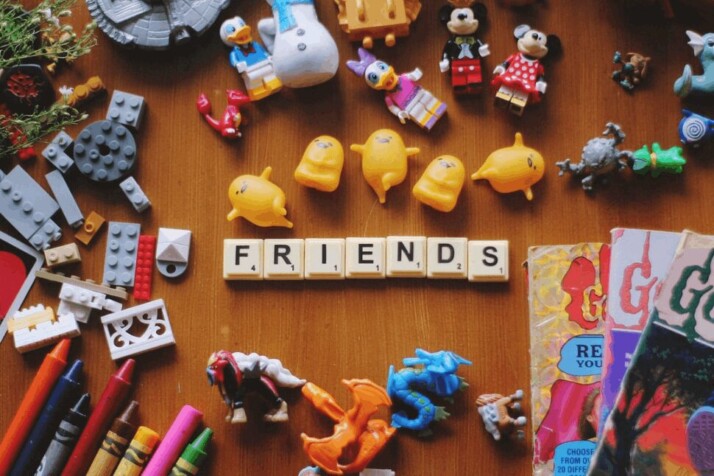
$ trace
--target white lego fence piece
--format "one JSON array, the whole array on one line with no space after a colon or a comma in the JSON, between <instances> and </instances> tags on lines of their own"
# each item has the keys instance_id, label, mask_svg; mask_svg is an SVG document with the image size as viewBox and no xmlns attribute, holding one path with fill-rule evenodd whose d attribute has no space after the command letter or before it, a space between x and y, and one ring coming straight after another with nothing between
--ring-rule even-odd
<instances>
[{"instance_id":1,"label":"white lego fence piece","mask_svg":"<svg viewBox=\"0 0 714 476\"><path fill-rule=\"evenodd\" d=\"M116 360L176 344L164 301L160 299L103 316L101 319L112 359Z\"/></svg>"}]
</instances>

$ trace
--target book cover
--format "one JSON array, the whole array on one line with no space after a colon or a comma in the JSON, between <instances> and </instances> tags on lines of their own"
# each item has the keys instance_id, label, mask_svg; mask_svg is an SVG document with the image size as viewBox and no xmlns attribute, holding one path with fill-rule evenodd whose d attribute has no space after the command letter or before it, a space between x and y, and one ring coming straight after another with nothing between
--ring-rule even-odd
<instances>
[{"instance_id":1,"label":"book cover","mask_svg":"<svg viewBox=\"0 0 714 476\"><path fill-rule=\"evenodd\" d=\"M595 446L594 440L599 422L600 377L602 362L604 323L603 315L607 292L610 259L609 246L598 243L585 243L576 245L549 246L530 248L527 261L529 282L532 420L534 432L533 474L539 476L556 474L585 475Z\"/></svg>"}]
</instances>

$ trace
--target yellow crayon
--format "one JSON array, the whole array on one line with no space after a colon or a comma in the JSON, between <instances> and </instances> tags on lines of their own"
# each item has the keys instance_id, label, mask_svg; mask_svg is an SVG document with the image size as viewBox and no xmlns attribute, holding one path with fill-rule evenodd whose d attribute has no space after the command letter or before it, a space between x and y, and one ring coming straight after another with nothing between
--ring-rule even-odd
<instances>
[{"instance_id":1,"label":"yellow crayon","mask_svg":"<svg viewBox=\"0 0 714 476\"><path fill-rule=\"evenodd\" d=\"M135 435L117 468L113 476L138 476L142 471L155 447L159 440L159 434L147 427L140 426Z\"/></svg>"}]
</instances>

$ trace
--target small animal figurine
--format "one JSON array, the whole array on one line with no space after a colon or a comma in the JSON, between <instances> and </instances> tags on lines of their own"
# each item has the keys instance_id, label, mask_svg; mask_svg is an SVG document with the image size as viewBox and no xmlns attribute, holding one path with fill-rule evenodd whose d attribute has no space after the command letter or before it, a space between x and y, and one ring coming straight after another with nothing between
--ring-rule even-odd
<instances>
[{"instance_id":1,"label":"small animal figurine","mask_svg":"<svg viewBox=\"0 0 714 476\"><path fill-rule=\"evenodd\" d=\"M475 35L481 24L485 22L487 15L487 9L483 3L474 3L474 0L450 0L450 5L443 6L439 13L440 20L447 28L451 34L451 38L445 43L439 67L442 73L451 72L451 83L455 93L460 94L475 94L481 92L483 80L481 59L490 55L489 45L482 43Z\"/></svg>"},{"instance_id":2,"label":"small animal figurine","mask_svg":"<svg viewBox=\"0 0 714 476\"><path fill-rule=\"evenodd\" d=\"M651 58L635 52L628 52L623 59L622 54L616 50L612 63L621 65L621 70L612 72L612 79L618 83L621 87L627 91L631 91L643 81L646 77L649 63Z\"/></svg>"},{"instance_id":3,"label":"small animal figurine","mask_svg":"<svg viewBox=\"0 0 714 476\"><path fill-rule=\"evenodd\" d=\"M415 147L406 148L400 135L391 129L379 129L371 134L364 144L352 144L349 149L360 154L362 158L362 170L364 178L377 195L381 204L386 203L386 193L390 188L403 182L406 177L408 168L408 157L419 153L419 149Z\"/></svg>"},{"instance_id":4,"label":"small animal figurine","mask_svg":"<svg viewBox=\"0 0 714 476\"><path fill-rule=\"evenodd\" d=\"M417 83L423 75L419 67L408 73L396 74L393 67L378 59L365 49L360 48L358 52L360 60L351 60L347 62L347 67L358 76L364 77L367 85L373 89L385 91L385 102L390 112L396 116L403 125L408 119L413 121L426 130L431 130L436 123L446 111L446 105Z\"/></svg>"},{"instance_id":5,"label":"small animal figurine","mask_svg":"<svg viewBox=\"0 0 714 476\"><path fill-rule=\"evenodd\" d=\"M702 115L694 113L683 108L682 112L683 116L679 124L678 130L680 139L683 144L694 147L697 147L711 139L714 134L714 120Z\"/></svg>"},{"instance_id":6,"label":"small animal figurine","mask_svg":"<svg viewBox=\"0 0 714 476\"><path fill-rule=\"evenodd\" d=\"M674 93L683 99L691 94L701 95L714 93L714 60L714 33L708 33L701 35L693 31L685 31L690 41L687 43L692 47L694 54L699 60L704 71L704 75L693 75L691 66L687 64L684 68L682 75L674 82Z\"/></svg>"},{"instance_id":7,"label":"small animal figurine","mask_svg":"<svg viewBox=\"0 0 714 476\"><path fill-rule=\"evenodd\" d=\"M261 19L257 25L262 40L271 55L275 73L285 86L292 88L301 88L314 86L326 82L335 75L339 64L339 55L335 41L325 27L319 22L313 0L266 0L273 10L273 18Z\"/></svg>"},{"instance_id":8,"label":"small animal figurine","mask_svg":"<svg viewBox=\"0 0 714 476\"><path fill-rule=\"evenodd\" d=\"M271 405L270 410L262 416L265 422L284 422L288 420L288 409L287 404L280 396L277 391L278 387L294 388L302 386L306 381L295 376L277 359L273 359L253 353L247 355L240 352L233 353L223 350L211 354L208 360L207 373L210 385L216 385L229 410L226 421L233 424L246 422L247 420L243 404L246 392L256 392L266 399Z\"/></svg>"},{"instance_id":9,"label":"small animal figurine","mask_svg":"<svg viewBox=\"0 0 714 476\"><path fill-rule=\"evenodd\" d=\"M227 215L227 220L231 221L241 216L250 222L261 227L268 227L275 226L293 228L293 223L286 219L287 211L285 207L286 198L283 190L269 180L272 168L267 166L259 176L251 175L242 175L233 180L228 189L228 195L233 207L232 211Z\"/></svg>"},{"instance_id":10,"label":"small animal figurine","mask_svg":"<svg viewBox=\"0 0 714 476\"><path fill-rule=\"evenodd\" d=\"M652 177L657 177L663 173L676 174L682 173L686 160L682 155L683 149L677 146L665 150L660 147L660 143L653 143L651 152L646 145L632 153L632 161L631 166L633 171L638 174L643 175L651 173Z\"/></svg>"},{"instance_id":11,"label":"small animal figurine","mask_svg":"<svg viewBox=\"0 0 714 476\"><path fill-rule=\"evenodd\" d=\"M533 29L528 25L518 25L514 30L514 35L517 41L518 52L508 57L504 62L493 70L494 77L491 84L496 90L496 106L507 108L516 115L521 116L528 104L538 103L546 92L545 70L542 61L559 53L562 47L559 37L555 35L548 35Z\"/></svg>"},{"instance_id":12,"label":"small animal figurine","mask_svg":"<svg viewBox=\"0 0 714 476\"><path fill-rule=\"evenodd\" d=\"M385 389L366 379L341 380L354 397L354 406L346 411L341 408L330 394L310 381L302 389L302 394L319 411L335 422L333 435L323 438L314 438L302 433L303 447L311 461L330 474L358 473L363 470L387 443L396 431L385 420L371 418L382 407L390 407L392 403Z\"/></svg>"},{"instance_id":13,"label":"small animal figurine","mask_svg":"<svg viewBox=\"0 0 714 476\"><path fill-rule=\"evenodd\" d=\"M220 29L220 37L225 45L232 48L229 57L230 64L242 77L249 96L252 101L257 101L278 92L282 87L282 82L276 77L271 58L263 46L252 38L251 29L241 17L237 16L223 22Z\"/></svg>"},{"instance_id":14,"label":"small animal figurine","mask_svg":"<svg viewBox=\"0 0 714 476\"><path fill-rule=\"evenodd\" d=\"M344 161L344 151L341 143L334 137L323 135L312 140L306 149L294 173L294 177L297 182L307 187L326 192L333 192L338 188Z\"/></svg>"},{"instance_id":15,"label":"small animal figurine","mask_svg":"<svg viewBox=\"0 0 714 476\"><path fill-rule=\"evenodd\" d=\"M496 150L490 154L483 165L471 176L472 180L486 179L497 192L508 193L519 191L523 191L529 201L533 199L531 186L541 180L544 174L545 168L544 160L541 154L533 148L524 146L521 133L516 133L514 142L512 146Z\"/></svg>"},{"instance_id":16,"label":"small animal figurine","mask_svg":"<svg viewBox=\"0 0 714 476\"><path fill-rule=\"evenodd\" d=\"M459 158L449 155L443 155L433 160L427 167L420 178L413 187L412 192L417 200L441 212L451 212L455 207L465 180L465 167Z\"/></svg>"},{"instance_id":17,"label":"small animal figurine","mask_svg":"<svg viewBox=\"0 0 714 476\"><path fill-rule=\"evenodd\" d=\"M632 152L628 151L621 151L616 147L625 140L625 134L617 124L609 122L601 136L589 140L583 149L580 162L576 165L572 165L569 158L555 164L560 169L559 177L568 172L576 176L585 176L581 181L583 189L591 192L597 180L614 172L619 172L627 168L627 164L631 162Z\"/></svg>"},{"instance_id":18,"label":"small animal figurine","mask_svg":"<svg viewBox=\"0 0 714 476\"><path fill-rule=\"evenodd\" d=\"M199 112L213 129L221 134L224 138L233 139L243 137L239 127L244 120L239 107L249 104L252 100L241 91L237 90L227 90L227 105L219 121L211 116L211 104L209 99L204 93L200 93L196 104Z\"/></svg>"},{"instance_id":19,"label":"small animal figurine","mask_svg":"<svg viewBox=\"0 0 714 476\"><path fill-rule=\"evenodd\" d=\"M386 46L391 47L396 44L396 38L408 36L411 23L416 20L421 9L421 4L419 0L334 0L338 7L338 21L341 27L349 36L349 41L361 41L364 48L371 49L375 39L383 38Z\"/></svg>"},{"instance_id":20,"label":"small animal figurine","mask_svg":"<svg viewBox=\"0 0 714 476\"><path fill-rule=\"evenodd\" d=\"M387 387L387 392L394 401L398 401L416 411L416 417L410 418L404 410L392 414L392 426L396 428L404 428L420 432L420 436L428 436L431 432L429 426L432 421L439 421L447 418L451 415L445 411L444 407L435 405L428 396L420 392L426 392L441 398L452 398L458 390L463 390L468 386L462 377L455 375L460 365L471 365L471 362L450 351L440 351L431 353L421 349L416 349L416 358L412 357L404 358L402 363L407 367L395 372L394 366L390 366ZM413 368L421 364L423 368Z\"/></svg>"},{"instance_id":21,"label":"small animal figurine","mask_svg":"<svg viewBox=\"0 0 714 476\"><path fill-rule=\"evenodd\" d=\"M479 396L476 402L478 412L482 419L486 430L493 436L494 440L499 441L503 438L515 432L518 439L524 439L524 431L519 429L525 426L527 421L526 417L522 415L521 401L523 398L523 391L519 389L513 394L509 396L505 396L498 394L486 394Z\"/></svg>"}]
</instances>

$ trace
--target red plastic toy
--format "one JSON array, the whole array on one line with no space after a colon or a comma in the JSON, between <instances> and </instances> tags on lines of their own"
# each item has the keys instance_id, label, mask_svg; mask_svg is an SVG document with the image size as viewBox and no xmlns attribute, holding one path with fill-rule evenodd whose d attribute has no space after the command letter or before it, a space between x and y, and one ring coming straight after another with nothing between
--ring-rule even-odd
<instances>
[{"instance_id":1,"label":"red plastic toy","mask_svg":"<svg viewBox=\"0 0 714 476\"><path fill-rule=\"evenodd\" d=\"M205 94L201 93L198 98L196 103L199 113L202 114L208 124L225 138L233 139L242 137L239 127L244 120L239 107L249 104L252 100L240 90L227 90L227 105L220 120L216 119L211 116L211 103Z\"/></svg>"},{"instance_id":2,"label":"red plastic toy","mask_svg":"<svg viewBox=\"0 0 714 476\"><path fill-rule=\"evenodd\" d=\"M146 301L150 300L151 296L152 282L152 276L157 237L149 235L140 235L137 255L135 277L135 282L133 294L135 300Z\"/></svg>"}]
</instances>

